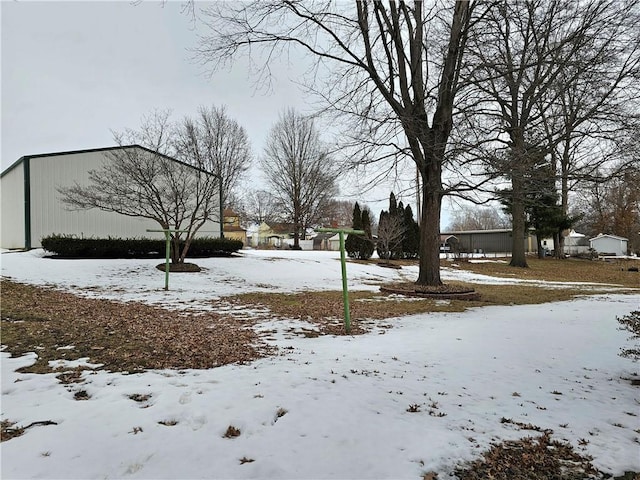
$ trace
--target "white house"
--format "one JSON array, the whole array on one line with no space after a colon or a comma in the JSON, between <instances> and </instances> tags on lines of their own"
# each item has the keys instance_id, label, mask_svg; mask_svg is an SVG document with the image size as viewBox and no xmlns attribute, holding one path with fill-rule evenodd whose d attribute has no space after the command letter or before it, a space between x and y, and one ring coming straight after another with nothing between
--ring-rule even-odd
<instances>
[{"instance_id":1,"label":"white house","mask_svg":"<svg viewBox=\"0 0 640 480\"><path fill-rule=\"evenodd\" d=\"M589 242L585 235L577 232L574 230L563 230L564 242L564 255L573 256L587 253L590 247ZM556 246L552 237L542 239L542 247L552 252Z\"/></svg>"},{"instance_id":2,"label":"white house","mask_svg":"<svg viewBox=\"0 0 640 480\"><path fill-rule=\"evenodd\" d=\"M628 245L628 239L620 236L605 234L600 234L596 237L589 239L590 247L592 248L602 255L608 255L623 256L627 255Z\"/></svg>"},{"instance_id":3,"label":"white house","mask_svg":"<svg viewBox=\"0 0 640 480\"><path fill-rule=\"evenodd\" d=\"M70 210L62 201L58 188L72 186L76 182L83 186L89 185L89 171L98 169L106 162L111 161L108 153L125 148L137 148L150 151L137 145L62 152L24 156L0 174L1 215L0 248L36 248L41 246L40 242L42 238L53 234L64 234L85 237L105 238L109 236L122 238L141 237L154 238L164 238L163 233L147 233L146 229L158 229L159 225L152 220L126 216L96 209L86 210ZM202 229L204 235L217 237L221 235L221 223L217 221L209 221ZM197 170L187 164L171 159L184 168Z\"/></svg>"}]
</instances>

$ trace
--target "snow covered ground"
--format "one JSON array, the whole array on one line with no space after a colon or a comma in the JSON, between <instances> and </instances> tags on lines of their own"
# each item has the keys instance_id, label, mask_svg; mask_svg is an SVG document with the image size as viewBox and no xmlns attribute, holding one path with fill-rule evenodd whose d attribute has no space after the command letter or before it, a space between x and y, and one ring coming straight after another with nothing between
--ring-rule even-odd
<instances>
[{"instance_id":1,"label":"snow covered ground","mask_svg":"<svg viewBox=\"0 0 640 480\"><path fill-rule=\"evenodd\" d=\"M406 316L387 321L393 328L359 336L303 338L286 331L293 321L277 318L257 325L260 330L277 330L270 342L280 347L280 354L245 365L232 365L209 370L157 371L128 375L97 370L84 373L85 383L62 385L53 375L19 374L15 370L34 361L35 353L16 359L2 352L2 417L23 426L39 421L53 420L57 425L37 426L1 445L2 478L115 479L209 478L314 479L419 479L424 472L437 471L443 479L459 462L475 458L493 442L538 433L518 429L514 421L554 430L553 438L570 442L577 450L594 456L594 466L613 474L640 469L640 392L625 380L638 370L637 365L617 355L628 336L617 329L616 317L640 308L640 295L601 294L566 302L529 306L489 307L462 312ZM258 291L283 292L340 288L340 267L337 252L244 251L241 258L202 259L196 262L206 270L199 274L171 274L170 291L163 291L163 274L154 269L158 260L52 260L37 251L1 254L2 275L21 282L51 285L88 296L152 303L169 307L210 308L206 300L239 292ZM386 269L371 265L348 264L349 288L376 290L381 281L415 279L416 268ZM451 270L443 271L443 278L482 282L499 280ZM236 438L223 437L230 425L241 430ZM76 401L73 394L82 389L90 395L89 400Z\"/></svg>"}]
</instances>

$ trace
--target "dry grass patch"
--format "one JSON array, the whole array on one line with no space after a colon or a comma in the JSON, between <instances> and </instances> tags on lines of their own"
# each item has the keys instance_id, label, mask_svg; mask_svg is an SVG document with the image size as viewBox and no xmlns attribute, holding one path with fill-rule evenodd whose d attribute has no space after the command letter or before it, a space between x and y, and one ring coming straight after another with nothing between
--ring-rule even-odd
<instances>
[{"instance_id":1,"label":"dry grass patch","mask_svg":"<svg viewBox=\"0 0 640 480\"><path fill-rule=\"evenodd\" d=\"M631 267L640 267L640 260L629 260L625 259L606 261L594 261L568 258L564 260L549 258L542 259L532 258L526 259L530 268L517 268L508 266L508 257L505 263L492 262L478 263L463 261L454 262L459 269L492 276L513 279L542 280L560 282L581 282L613 284L634 288L640 288L640 272L627 271ZM451 267L452 262L442 261L442 266Z\"/></svg>"},{"instance_id":2,"label":"dry grass patch","mask_svg":"<svg viewBox=\"0 0 640 480\"><path fill-rule=\"evenodd\" d=\"M297 293L269 293L265 292L240 294L224 299L236 305L266 308L276 317L308 321L317 324L322 334L341 334L343 329L342 321L343 317L343 299L341 291L306 291ZM358 334L366 331L366 325L361 324L363 320L371 319L375 320L432 311L464 311L463 302L453 301L448 304L443 304L430 299L421 299L409 301L403 297L388 296L377 292L369 292L355 291L349 293L352 328L351 334Z\"/></svg>"},{"instance_id":3,"label":"dry grass patch","mask_svg":"<svg viewBox=\"0 0 640 480\"><path fill-rule=\"evenodd\" d=\"M178 368L209 368L225 364L248 362L266 354L268 350L245 322L209 313L195 315L187 312L176 312L132 302L126 303L84 298L47 288L30 286L3 280L1 293L2 309L2 342L15 357L32 351L38 354L37 363L23 370L33 372L50 372L49 361L62 359L73 360L88 357L92 363L103 364L103 368L114 371L136 371L144 369Z\"/></svg>"},{"instance_id":4,"label":"dry grass patch","mask_svg":"<svg viewBox=\"0 0 640 480\"><path fill-rule=\"evenodd\" d=\"M2 420L0 423L0 443L22 435L24 432L24 428L20 427L15 427L16 423L8 420Z\"/></svg>"},{"instance_id":5,"label":"dry grass patch","mask_svg":"<svg viewBox=\"0 0 640 480\"><path fill-rule=\"evenodd\" d=\"M35 426L59 425L55 422L50 420L40 421L35 421L24 427L16 426L15 427L16 423L5 419L0 422L0 442L4 442L16 437L23 435L27 429L31 428Z\"/></svg>"},{"instance_id":6,"label":"dry grass patch","mask_svg":"<svg viewBox=\"0 0 640 480\"><path fill-rule=\"evenodd\" d=\"M237 428L232 425L229 425L224 435L222 436L225 438L235 438L241 435L241 431Z\"/></svg>"},{"instance_id":7,"label":"dry grass patch","mask_svg":"<svg viewBox=\"0 0 640 480\"><path fill-rule=\"evenodd\" d=\"M499 444L495 444L479 459L455 470L455 474L461 480L482 480L486 479L505 480L551 480L601 479L605 478L591 463L592 457L575 452L570 444L551 439L550 433L546 432L540 437L528 437L513 441L505 441Z\"/></svg>"},{"instance_id":8,"label":"dry grass patch","mask_svg":"<svg viewBox=\"0 0 640 480\"><path fill-rule=\"evenodd\" d=\"M591 293L579 288L552 288L541 286L516 284L518 285L476 285L475 288L482 298L477 302L469 302L476 306L501 305L518 305L537 304L561 301L565 301Z\"/></svg>"},{"instance_id":9,"label":"dry grass patch","mask_svg":"<svg viewBox=\"0 0 640 480\"><path fill-rule=\"evenodd\" d=\"M474 285L455 282L455 285L474 288L480 295L480 300L441 300L429 298L410 298L397 295L388 295L376 292L353 291L349 293L352 325L352 334L362 333L367 330L367 320L379 320L408 315L435 312L461 312L469 308L493 305L517 305L542 303L569 300L577 296L586 294L583 290L576 288L544 288L533 285ZM253 293L241 294L224 299L236 305L267 308L274 316L308 321L318 325L322 334L342 334L343 300L341 291L306 291L297 293Z\"/></svg>"}]
</instances>

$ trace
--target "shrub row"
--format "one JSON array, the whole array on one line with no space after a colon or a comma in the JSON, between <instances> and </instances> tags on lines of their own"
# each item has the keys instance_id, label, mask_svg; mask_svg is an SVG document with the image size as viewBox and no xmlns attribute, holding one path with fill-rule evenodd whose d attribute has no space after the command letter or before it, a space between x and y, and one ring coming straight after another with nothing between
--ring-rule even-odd
<instances>
[{"instance_id":1,"label":"shrub row","mask_svg":"<svg viewBox=\"0 0 640 480\"><path fill-rule=\"evenodd\" d=\"M144 238L80 238L70 235L59 235L55 234L41 239L42 248L60 257L69 258L165 258L166 240L160 240ZM221 238L201 237L193 240L188 251L187 258L199 258L221 256L228 256L241 249L243 245L241 241Z\"/></svg>"}]
</instances>

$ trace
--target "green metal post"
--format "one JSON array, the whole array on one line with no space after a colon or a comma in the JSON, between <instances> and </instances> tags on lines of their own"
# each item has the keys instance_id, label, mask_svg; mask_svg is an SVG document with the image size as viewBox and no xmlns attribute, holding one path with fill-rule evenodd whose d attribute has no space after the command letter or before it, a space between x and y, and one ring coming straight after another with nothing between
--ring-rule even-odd
<instances>
[{"instance_id":1,"label":"green metal post","mask_svg":"<svg viewBox=\"0 0 640 480\"><path fill-rule=\"evenodd\" d=\"M169 283L170 261L170 232L179 233L187 232L189 230L169 229L156 230L152 229L147 229L146 232L155 232L159 233L163 232L165 235L166 244L165 265L165 285L164 289L167 290L169 289Z\"/></svg>"},{"instance_id":2,"label":"green metal post","mask_svg":"<svg viewBox=\"0 0 640 480\"><path fill-rule=\"evenodd\" d=\"M346 333L350 333L350 313L348 295L348 290L346 269L345 246L344 233L350 234L363 235L366 233L362 230L345 229L325 228L318 228L316 232L324 232L339 233L340 252L342 277L343 300L344 310L344 324Z\"/></svg>"},{"instance_id":3,"label":"green metal post","mask_svg":"<svg viewBox=\"0 0 640 480\"><path fill-rule=\"evenodd\" d=\"M350 315L349 302L347 280L346 265L345 250L344 235L344 231L340 230L339 233L340 248L341 264L342 280L343 294L344 318L344 322L345 328L346 333L350 333Z\"/></svg>"}]
</instances>

